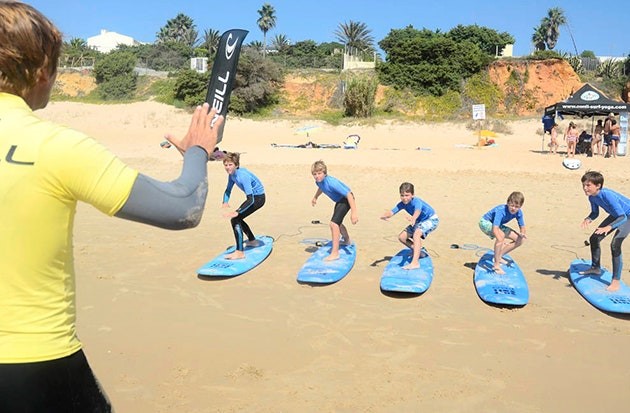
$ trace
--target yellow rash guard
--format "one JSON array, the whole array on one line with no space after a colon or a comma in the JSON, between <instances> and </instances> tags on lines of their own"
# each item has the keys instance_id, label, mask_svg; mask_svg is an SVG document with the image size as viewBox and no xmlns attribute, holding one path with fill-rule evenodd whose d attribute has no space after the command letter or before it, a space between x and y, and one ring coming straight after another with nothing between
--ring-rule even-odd
<instances>
[{"instance_id":1,"label":"yellow rash guard","mask_svg":"<svg viewBox=\"0 0 630 413\"><path fill-rule=\"evenodd\" d=\"M0 92L0 363L18 363L43 361L61 358L76 352L81 346L75 332L75 280L72 243L73 224L77 200L88 203L110 216L116 214L125 204L138 173L126 165L96 141L83 134L37 117L22 99L14 95Z\"/></svg>"}]
</instances>

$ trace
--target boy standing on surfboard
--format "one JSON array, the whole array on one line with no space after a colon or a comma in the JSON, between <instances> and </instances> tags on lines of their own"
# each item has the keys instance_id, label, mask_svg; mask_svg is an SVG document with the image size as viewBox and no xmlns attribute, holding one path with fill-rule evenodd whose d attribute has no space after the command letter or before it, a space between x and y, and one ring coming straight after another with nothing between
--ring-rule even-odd
<instances>
[{"instance_id":1,"label":"boy standing on surfboard","mask_svg":"<svg viewBox=\"0 0 630 413\"><path fill-rule=\"evenodd\" d=\"M403 209L411 216L407 219L412 223L399 234L399 241L414 251L410 263L402 268L407 270L420 268L419 262L422 245L422 241L428 234L436 229L439 223L439 219L433 208L427 203L418 197L414 196L414 185L407 182L400 184L399 191L401 201L391 210L385 212L381 217L385 221Z\"/></svg>"},{"instance_id":2,"label":"boy standing on surfboard","mask_svg":"<svg viewBox=\"0 0 630 413\"><path fill-rule=\"evenodd\" d=\"M601 173L594 171L588 171L581 178L583 189L588 198L591 208L591 213L582 221L581 228L587 228L590 223L598 217L600 207L610 215L599 224L589 239L592 259L592 264L591 268L581 273L585 275L598 275L602 273L600 266L601 249L600 244L603 239L614 230L617 230L611 242L612 264L612 279L610 284L607 288L608 291L617 291L620 287L620 283L622 267L621 245L630 232L630 199L619 193L607 188L603 188L604 178Z\"/></svg>"},{"instance_id":3,"label":"boy standing on surfboard","mask_svg":"<svg viewBox=\"0 0 630 413\"><path fill-rule=\"evenodd\" d=\"M349 187L339 180L331 176L327 175L327 165L321 160L314 162L311 168L311 172L318 188L311 202L313 207L316 205L318 197L323 193L327 195L335 204L330 224L332 243L332 248L330 254L323 260L328 261L339 259L340 236L343 236L344 245L350 245L352 244L349 234L345 225L343 225L343 220L349 211L351 212L351 220L352 224L357 224L358 218L356 204L354 196Z\"/></svg>"},{"instance_id":4,"label":"boy standing on surfboard","mask_svg":"<svg viewBox=\"0 0 630 413\"><path fill-rule=\"evenodd\" d=\"M227 153L223 161L225 169L228 174L228 180L223 199L223 207L228 208L232 189L235 184L245 193L246 199L238 209L225 215L231 219L231 223L236 243L236 248L234 252L225 256L226 259L245 259L243 232L248 238L247 245L257 246L258 242L255 237L249 226L244 219L262 207L265 203L265 195L264 188L260 180L252 173L248 170L240 167L240 155L237 153Z\"/></svg>"},{"instance_id":5,"label":"boy standing on surfboard","mask_svg":"<svg viewBox=\"0 0 630 413\"><path fill-rule=\"evenodd\" d=\"M500 267L503 256L520 246L527 237L523 214L521 209L524 202L524 195L520 192L512 192L509 196L506 204L502 204L495 207L482 216L479 222L479 226L482 232L492 239L495 239L494 252L494 262L493 271L499 274L505 274L504 270ZM504 225L516 218L519 228L519 233Z\"/></svg>"}]
</instances>

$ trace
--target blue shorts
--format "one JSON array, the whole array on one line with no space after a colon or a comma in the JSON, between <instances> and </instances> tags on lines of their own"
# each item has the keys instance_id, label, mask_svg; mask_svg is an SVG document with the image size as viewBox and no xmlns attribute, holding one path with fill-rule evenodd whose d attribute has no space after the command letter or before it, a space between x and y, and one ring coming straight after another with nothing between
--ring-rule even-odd
<instances>
[{"instance_id":1,"label":"blue shorts","mask_svg":"<svg viewBox=\"0 0 630 413\"><path fill-rule=\"evenodd\" d=\"M439 223L439 218L437 215L433 215L428 219L424 221L418 222L414 225L410 225L405 229L409 237L413 237L413 235L416 230L420 230L422 233L421 239L425 239L428 234L434 231L437 227Z\"/></svg>"},{"instance_id":2,"label":"blue shorts","mask_svg":"<svg viewBox=\"0 0 630 413\"><path fill-rule=\"evenodd\" d=\"M483 218L479 221L479 226L482 232L488 236L492 239L496 238L495 237L492 228L493 230L493 223L490 221ZM504 225L500 225L500 230L504 233L507 238L513 230L510 228Z\"/></svg>"}]
</instances>

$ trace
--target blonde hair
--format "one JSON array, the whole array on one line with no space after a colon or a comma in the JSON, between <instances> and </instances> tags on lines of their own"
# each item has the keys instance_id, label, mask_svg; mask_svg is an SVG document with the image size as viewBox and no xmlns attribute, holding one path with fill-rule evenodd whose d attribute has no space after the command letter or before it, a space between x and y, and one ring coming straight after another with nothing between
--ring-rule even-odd
<instances>
[{"instance_id":1,"label":"blonde hair","mask_svg":"<svg viewBox=\"0 0 630 413\"><path fill-rule=\"evenodd\" d=\"M35 85L42 70L48 70L50 76L56 72L63 41L61 33L50 20L30 5L19 2L0 0L0 92L5 92L17 95L24 98Z\"/></svg>"},{"instance_id":2,"label":"blonde hair","mask_svg":"<svg viewBox=\"0 0 630 413\"><path fill-rule=\"evenodd\" d=\"M319 160L315 162L314 162L311 168L311 173L320 172L324 172L322 173L327 174L327 167L323 160Z\"/></svg>"}]
</instances>

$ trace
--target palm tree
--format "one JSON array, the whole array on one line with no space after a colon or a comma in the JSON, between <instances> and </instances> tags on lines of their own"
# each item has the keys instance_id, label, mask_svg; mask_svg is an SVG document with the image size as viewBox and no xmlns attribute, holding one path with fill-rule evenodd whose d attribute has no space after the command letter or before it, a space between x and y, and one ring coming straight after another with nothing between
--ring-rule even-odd
<instances>
[{"instance_id":1,"label":"palm tree","mask_svg":"<svg viewBox=\"0 0 630 413\"><path fill-rule=\"evenodd\" d=\"M166 25L160 29L160 30L157 34L157 42L162 43L171 42L171 41L185 44L193 48L197 40L197 33L193 19L183 13L179 13L175 18L168 20Z\"/></svg>"},{"instance_id":2,"label":"palm tree","mask_svg":"<svg viewBox=\"0 0 630 413\"><path fill-rule=\"evenodd\" d=\"M559 27L567 23L566 16L565 18L564 12L561 8L557 7L548 10L548 15L542 19L541 25L546 29L545 42L549 50L553 49L556 45L560 34Z\"/></svg>"},{"instance_id":3,"label":"palm tree","mask_svg":"<svg viewBox=\"0 0 630 413\"><path fill-rule=\"evenodd\" d=\"M290 42L286 35L282 34L277 34L272 40L272 44L274 48L279 52L277 53L284 53L288 50L290 46Z\"/></svg>"},{"instance_id":4,"label":"palm tree","mask_svg":"<svg viewBox=\"0 0 630 413\"><path fill-rule=\"evenodd\" d=\"M208 51L208 57L211 57L217 52L220 39L220 35L218 30L206 29L203 36L202 44Z\"/></svg>"},{"instance_id":5,"label":"palm tree","mask_svg":"<svg viewBox=\"0 0 630 413\"><path fill-rule=\"evenodd\" d=\"M256 41L251 41L248 45L251 49L255 50L258 52L263 52L264 54L264 47L263 43L258 40L254 40Z\"/></svg>"},{"instance_id":6,"label":"palm tree","mask_svg":"<svg viewBox=\"0 0 630 413\"><path fill-rule=\"evenodd\" d=\"M543 26L542 24L534 28L534 32L531 39L536 51L541 51L546 50L546 45L545 41L546 37L546 30Z\"/></svg>"},{"instance_id":7,"label":"palm tree","mask_svg":"<svg viewBox=\"0 0 630 413\"><path fill-rule=\"evenodd\" d=\"M349 48L355 48L364 51L374 51L373 43L374 39L371 35L371 31L365 23L352 21L348 23L340 23L337 29L334 33L338 40Z\"/></svg>"},{"instance_id":8,"label":"palm tree","mask_svg":"<svg viewBox=\"0 0 630 413\"><path fill-rule=\"evenodd\" d=\"M266 54L266 35L269 30L275 27L276 23L275 9L269 3L264 3L262 7L258 12L260 17L257 21L258 26L263 33L263 58Z\"/></svg>"}]
</instances>

